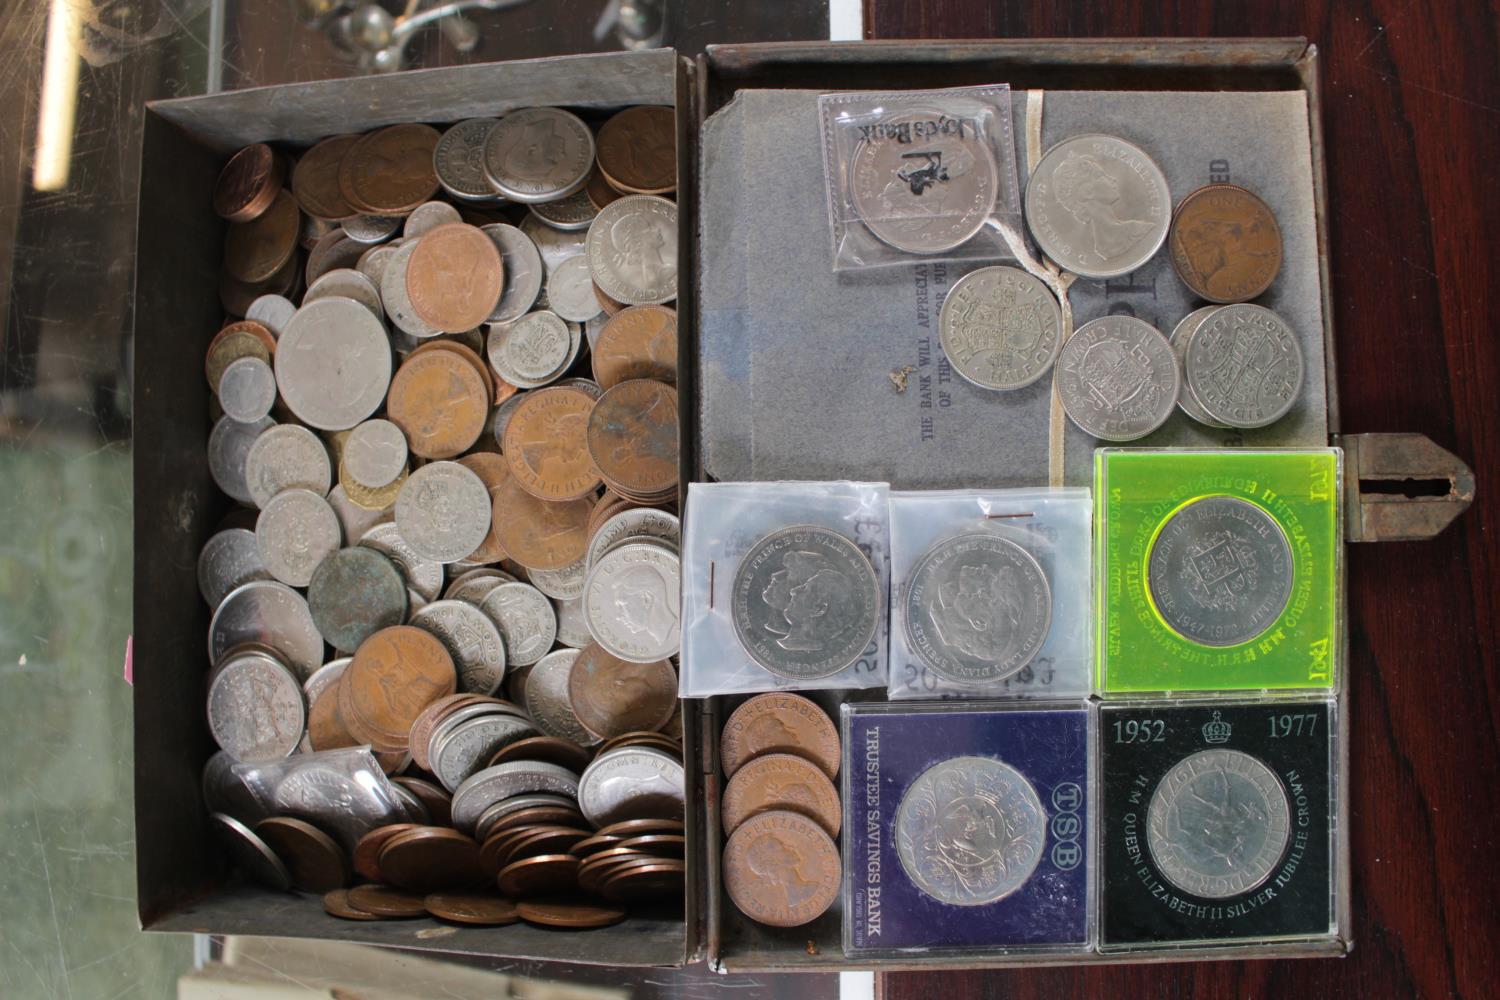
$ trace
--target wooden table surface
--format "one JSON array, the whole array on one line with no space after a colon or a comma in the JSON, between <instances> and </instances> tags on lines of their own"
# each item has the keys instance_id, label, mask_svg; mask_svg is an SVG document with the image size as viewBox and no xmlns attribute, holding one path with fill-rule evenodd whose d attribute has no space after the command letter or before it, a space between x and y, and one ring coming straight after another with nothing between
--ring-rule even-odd
<instances>
[{"instance_id":1,"label":"wooden table surface","mask_svg":"<svg viewBox=\"0 0 1500 1000\"><path fill-rule=\"evenodd\" d=\"M1343 960L1253 961L1022 971L884 974L879 985L886 1000L1029 996L1492 996L1500 994L1500 805L1500 685L1495 648L1500 600L1500 515L1494 471L1500 469L1500 267L1500 4L1349 0L1316 2L1084 3L975 0L865 0L868 38L1306 36L1319 47L1328 175L1332 281L1342 429L1346 432L1417 431L1466 460L1477 473L1477 501L1445 534L1430 542L1350 546L1348 568L1352 850L1354 951Z\"/></svg>"}]
</instances>

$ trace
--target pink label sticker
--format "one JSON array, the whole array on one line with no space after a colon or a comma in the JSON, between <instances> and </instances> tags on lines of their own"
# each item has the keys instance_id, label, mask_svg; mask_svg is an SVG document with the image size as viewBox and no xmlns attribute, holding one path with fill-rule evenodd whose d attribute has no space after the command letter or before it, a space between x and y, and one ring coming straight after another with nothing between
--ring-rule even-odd
<instances>
[{"instance_id":1,"label":"pink label sticker","mask_svg":"<svg viewBox=\"0 0 1500 1000\"><path fill-rule=\"evenodd\" d=\"M133 635L129 635L127 638L124 660L123 673L124 681L133 687Z\"/></svg>"}]
</instances>

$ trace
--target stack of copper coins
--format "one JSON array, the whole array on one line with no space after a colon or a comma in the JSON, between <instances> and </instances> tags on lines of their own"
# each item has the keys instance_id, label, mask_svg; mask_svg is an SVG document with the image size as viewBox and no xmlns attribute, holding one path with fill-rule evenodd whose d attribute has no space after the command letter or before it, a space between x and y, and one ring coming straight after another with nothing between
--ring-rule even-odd
<instances>
[{"instance_id":1,"label":"stack of copper coins","mask_svg":"<svg viewBox=\"0 0 1500 1000\"><path fill-rule=\"evenodd\" d=\"M836 728L820 707L805 697L787 693L770 693L749 698L732 713L723 729L720 751L721 766L728 780L722 800L722 824L724 833L723 882L730 899L747 917L769 926L788 927L805 924L825 913L838 897L842 871L837 843L843 810L835 783L842 751Z\"/></svg>"},{"instance_id":2,"label":"stack of copper coins","mask_svg":"<svg viewBox=\"0 0 1500 1000\"><path fill-rule=\"evenodd\" d=\"M411 823L374 847L339 842L350 822L348 801L304 802L295 816L226 807L217 823L245 869L265 881L315 891L342 889L354 872L387 888L329 898L329 912L386 916L418 909L395 895L444 890L447 919L486 922L505 908L455 901L478 884L516 899L589 891L622 901L682 895L683 774L675 660L680 640L677 494L675 114L669 107L631 107L593 123L562 108L521 109L440 129L414 123L329 138L299 152L257 143L231 156L214 190L213 210L227 222L220 296L228 317L207 340L204 375L214 393L207 463L218 486L236 504L199 555L199 587L212 613L208 721L225 759L204 772L211 801L238 803L236 767L367 749ZM541 922L584 927L600 917L568 908L530 911ZM631 853L601 859L580 879L584 856L624 846Z\"/></svg>"}]
</instances>

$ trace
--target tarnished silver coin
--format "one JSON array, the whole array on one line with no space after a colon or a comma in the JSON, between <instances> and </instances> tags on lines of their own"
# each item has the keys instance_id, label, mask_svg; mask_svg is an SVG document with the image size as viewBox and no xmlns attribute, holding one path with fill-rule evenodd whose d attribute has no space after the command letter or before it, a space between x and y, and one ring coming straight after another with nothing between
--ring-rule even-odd
<instances>
[{"instance_id":1,"label":"tarnished silver coin","mask_svg":"<svg viewBox=\"0 0 1500 1000\"><path fill-rule=\"evenodd\" d=\"M626 747L602 753L584 771L577 788L578 803L585 817L597 828L632 818L681 819L685 816L684 772L682 763L665 752L645 747Z\"/></svg>"},{"instance_id":2,"label":"tarnished silver coin","mask_svg":"<svg viewBox=\"0 0 1500 1000\"><path fill-rule=\"evenodd\" d=\"M1295 333L1277 314L1263 307L1245 302L1219 308L1199 324L1185 350L1183 364L1191 394L1209 416L1234 428L1256 428L1272 424L1290 411L1300 394L1305 374L1301 346Z\"/></svg>"},{"instance_id":3,"label":"tarnished silver coin","mask_svg":"<svg viewBox=\"0 0 1500 1000\"><path fill-rule=\"evenodd\" d=\"M322 665L324 641L313 620L304 597L292 588L273 580L258 580L243 584L226 596L216 609L211 619L208 637L209 661L217 665L227 651L248 643L260 644L275 650L300 680L308 677Z\"/></svg>"},{"instance_id":4,"label":"tarnished silver coin","mask_svg":"<svg viewBox=\"0 0 1500 1000\"><path fill-rule=\"evenodd\" d=\"M357 215L342 221L340 225L343 232L349 239L366 244L378 244L394 236L401 227L403 220L400 216Z\"/></svg>"},{"instance_id":5,"label":"tarnished silver coin","mask_svg":"<svg viewBox=\"0 0 1500 1000\"><path fill-rule=\"evenodd\" d=\"M389 506L383 510L370 510L354 504L348 497L341 485L334 485L326 498L333 509L341 524L343 538L349 543L358 542L370 529L393 518L393 509Z\"/></svg>"},{"instance_id":6,"label":"tarnished silver coin","mask_svg":"<svg viewBox=\"0 0 1500 1000\"><path fill-rule=\"evenodd\" d=\"M1182 637L1199 644L1218 647L1244 644L1262 633L1278 619L1290 598L1294 581L1294 569L1289 541L1279 523L1261 507L1236 497L1214 495L1189 502L1170 516L1158 533L1148 556L1148 585L1152 603L1164 622Z\"/></svg>"},{"instance_id":7,"label":"tarnished silver coin","mask_svg":"<svg viewBox=\"0 0 1500 1000\"><path fill-rule=\"evenodd\" d=\"M333 297L302 305L290 321L279 342L274 365L281 397L293 413L309 425L324 430L346 430L372 415L384 402L392 372L391 350L383 323L365 306L349 298Z\"/></svg>"},{"instance_id":8,"label":"tarnished silver coin","mask_svg":"<svg viewBox=\"0 0 1500 1000\"><path fill-rule=\"evenodd\" d=\"M239 422L253 424L268 416L275 401L277 389L274 372L266 362L257 357L247 356L232 361L222 372L217 390L217 396L226 415Z\"/></svg>"},{"instance_id":9,"label":"tarnished silver coin","mask_svg":"<svg viewBox=\"0 0 1500 1000\"><path fill-rule=\"evenodd\" d=\"M306 489L290 488L275 495L263 508L257 520L255 533L262 563L275 578L291 586L304 587L308 585L317 566L341 545L341 530L337 517L323 496Z\"/></svg>"},{"instance_id":10,"label":"tarnished silver coin","mask_svg":"<svg viewBox=\"0 0 1500 1000\"><path fill-rule=\"evenodd\" d=\"M893 135L903 128L944 117L940 108L904 110L881 121L878 127L892 138L860 140L851 155L849 185L851 198L862 222L878 239L899 250L919 254L941 253L958 247L974 236L993 212L1001 180L990 144L972 129L945 130L911 142L898 142Z\"/></svg>"},{"instance_id":11,"label":"tarnished silver coin","mask_svg":"<svg viewBox=\"0 0 1500 1000\"><path fill-rule=\"evenodd\" d=\"M451 804L453 825L460 830L472 832L481 813L492 804L518 795L540 793L554 793L576 798L579 786L579 776L555 764L531 761L515 761L492 766L477 772L464 781L455 792Z\"/></svg>"},{"instance_id":12,"label":"tarnished silver coin","mask_svg":"<svg viewBox=\"0 0 1500 1000\"><path fill-rule=\"evenodd\" d=\"M316 568L309 581L307 598L310 612L321 634L334 648L347 653L353 653L365 639L380 629L405 622L408 610L406 581L392 558L369 546L355 545L332 552Z\"/></svg>"},{"instance_id":13,"label":"tarnished silver coin","mask_svg":"<svg viewBox=\"0 0 1500 1000\"><path fill-rule=\"evenodd\" d=\"M279 339L286 325L296 310L295 305L283 295L271 293L257 297L246 311L245 318L259 323L271 332L273 336Z\"/></svg>"},{"instance_id":14,"label":"tarnished silver coin","mask_svg":"<svg viewBox=\"0 0 1500 1000\"><path fill-rule=\"evenodd\" d=\"M515 577L501 571L484 569L472 571L452 581L443 595L445 599L462 600L478 606L490 591L504 583L516 582Z\"/></svg>"},{"instance_id":15,"label":"tarnished silver coin","mask_svg":"<svg viewBox=\"0 0 1500 1000\"><path fill-rule=\"evenodd\" d=\"M338 297L350 299L357 302L383 323L384 317L383 307L378 288L368 276L355 268L338 268L325 273L304 293L302 303L304 307L309 303L323 298Z\"/></svg>"},{"instance_id":16,"label":"tarnished silver coin","mask_svg":"<svg viewBox=\"0 0 1500 1000\"><path fill-rule=\"evenodd\" d=\"M511 416L526 397L526 393L516 393L496 408L492 421L492 435L497 447L503 447L504 436ZM495 336L495 329L491 330L491 337Z\"/></svg>"},{"instance_id":17,"label":"tarnished silver coin","mask_svg":"<svg viewBox=\"0 0 1500 1000\"><path fill-rule=\"evenodd\" d=\"M448 733L431 758L434 768L433 772L450 792L456 790L466 779L484 766L497 750L517 740L539 735L539 730L528 721L512 715L490 714L468 720Z\"/></svg>"},{"instance_id":18,"label":"tarnished silver coin","mask_svg":"<svg viewBox=\"0 0 1500 1000\"><path fill-rule=\"evenodd\" d=\"M439 226L461 222L463 218L456 207L444 201L429 201L417 206L406 218L403 226L402 235L405 240L414 240Z\"/></svg>"},{"instance_id":19,"label":"tarnished silver coin","mask_svg":"<svg viewBox=\"0 0 1500 1000\"><path fill-rule=\"evenodd\" d=\"M588 628L605 651L621 659L634 662L651 663L677 654L681 642L680 565L678 554L656 543L628 542L604 554L588 572L583 599Z\"/></svg>"},{"instance_id":20,"label":"tarnished silver coin","mask_svg":"<svg viewBox=\"0 0 1500 1000\"><path fill-rule=\"evenodd\" d=\"M557 641L562 645L577 649L585 648L594 639L588 631L581 598L568 600L555 600L554 605L557 618Z\"/></svg>"},{"instance_id":21,"label":"tarnished silver coin","mask_svg":"<svg viewBox=\"0 0 1500 1000\"><path fill-rule=\"evenodd\" d=\"M1255 890L1269 878L1290 840L1290 804L1284 786L1274 771L1253 756L1233 749L1207 749L1182 759L1162 777L1151 797L1147 813L1147 845L1161 875L1177 889L1200 898L1225 899Z\"/></svg>"},{"instance_id":22,"label":"tarnished silver coin","mask_svg":"<svg viewBox=\"0 0 1500 1000\"><path fill-rule=\"evenodd\" d=\"M210 472L215 482L225 494L242 503L255 502L247 481L247 461L249 453L260 435L278 425L273 419L267 417L253 423L241 423L226 415L218 420L210 433L207 446L207 457Z\"/></svg>"},{"instance_id":23,"label":"tarnished silver coin","mask_svg":"<svg viewBox=\"0 0 1500 1000\"><path fill-rule=\"evenodd\" d=\"M1148 323L1130 316L1118 315L1098 318L1079 327L1062 348L1056 361L1055 378L1059 397L1070 419L1084 432L1102 440L1128 441L1143 437L1160 427L1175 409L1180 389L1180 376L1175 356L1166 337Z\"/></svg>"},{"instance_id":24,"label":"tarnished silver coin","mask_svg":"<svg viewBox=\"0 0 1500 1000\"><path fill-rule=\"evenodd\" d=\"M583 186L593 163L595 147L592 131L577 116L556 107L521 109L507 115L487 133L484 151L484 171L493 189L513 200L529 204L550 201L567 196Z\"/></svg>"},{"instance_id":25,"label":"tarnished silver coin","mask_svg":"<svg viewBox=\"0 0 1500 1000\"><path fill-rule=\"evenodd\" d=\"M290 891L292 887L290 874L278 855L246 825L230 815L216 812L210 815L210 822L233 862L244 874L259 884L284 892Z\"/></svg>"},{"instance_id":26,"label":"tarnished silver coin","mask_svg":"<svg viewBox=\"0 0 1500 1000\"><path fill-rule=\"evenodd\" d=\"M227 528L212 535L199 553L197 565L197 575L200 592L209 607L216 607L228 593L246 582L272 579L271 575L262 562L254 533L245 528Z\"/></svg>"},{"instance_id":27,"label":"tarnished silver coin","mask_svg":"<svg viewBox=\"0 0 1500 1000\"><path fill-rule=\"evenodd\" d=\"M282 424L268 428L255 439L248 451L245 461L245 477L250 497L257 506L262 508L277 494L286 489L295 488L307 489L322 496L328 493L332 477L331 463L326 445L315 433L298 424Z\"/></svg>"},{"instance_id":28,"label":"tarnished silver coin","mask_svg":"<svg viewBox=\"0 0 1500 1000\"><path fill-rule=\"evenodd\" d=\"M538 203L531 206L531 212L550 226L567 231L586 230L599 212L583 188L568 197L548 202Z\"/></svg>"},{"instance_id":29,"label":"tarnished silver coin","mask_svg":"<svg viewBox=\"0 0 1500 1000\"><path fill-rule=\"evenodd\" d=\"M1011 539L983 533L966 533L938 542L923 555L912 570L906 588L904 617L907 639L920 658L937 676L962 684L994 683L1016 674L1031 662L1043 645L1050 631L1052 602L1047 576L1033 555Z\"/></svg>"},{"instance_id":30,"label":"tarnished silver coin","mask_svg":"<svg viewBox=\"0 0 1500 1000\"><path fill-rule=\"evenodd\" d=\"M427 743L427 755L429 762L435 759L440 746L450 733L471 720L485 716L500 715L516 718L529 723L531 719L517 708L502 703L485 702L464 706L447 716L432 730Z\"/></svg>"},{"instance_id":31,"label":"tarnished silver coin","mask_svg":"<svg viewBox=\"0 0 1500 1000\"><path fill-rule=\"evenodd\" d=\"M424 603L437 599L443 587L444 573L442 564L422 557L410 546L394 522L385 522L376 525L365 532L359 539L359 544L375 548L390 557L401 570L409 588L422 597Z\"/></svg>"},{"instance_id":32,"label":"tarnished silver coin","mask_svg":"<svg viewBox=\"0 0 1500 1000\"><path fill-rule=\"evenodd\" d=\"M434 148L433 157L433 168L441 186L453 197L470 201L490 200L495 193L484 173L484 146L490 131L497 122L491 118L475 118L458 122L445 130Z\"/></svg>"},{"instance_id":33,"label":"tarnished silver coin","mask_svg":"<svg viewBox=\"0 0 1500 1000\"><path fill-rule=\"evenodd\" d=\"M1193 311L1176 324L1168 338L1179 363L1180 385L1178 406L1189 417L1207 426L1222 429L1228 427L1209 416L1194 396L1191 385L1186 376L1185 363L1185 351L1194 334L1203 320L1217 310L1220 306L1208 306Z\"/></svg>"},{"instance_id":34,"label":"tarnished silver coin","mask_svg":"<svg viewBox=\"0 0 1500 1000\"><path fill-rule=\"evenodd\" d=\"M602 306L594 293L587 255L580 254L563 262L553 269L547 279L548 302L551 310L564 320L581 323L595 317L602 311Z\"/></svg>"},{"instance_id":35,"label":"tarnished silver coin","mask_svg":"<svg viewBox=\"0 0 1500 1000\"><path fill-rule=\"evenodd\" d=\"M351 657L343 657L327 662L302 683L307 703L310 707L321 694L338 681L351 661Z\"/></svg>"},{"instance_id":36,"label":"tarnished silver coin","mask_svg":"<svg viewBox=\"0 0 1500 1000\"><path fill-rule=\"evenodd\" d=\"M344 467L354 482L374 490L388 485L407 469L408 447L405 435L398 426L386 419L374 419L362 422L353 429L345 440L342 458Z\"/></svg>"},{"instance_id":37,"label":"tarnished silver coin","mask_svg":"<svg viewBox=\"0 0 1500 1000\"><path fill-rule=\"evenodd\" d=\"M1033 786L1018 770L990 757L967 756L948 759L922 772L905 791L898 806L893 829L898 857L907 876L926 895L950 905L975 906L996 902L1021 888L1032 876L1044 853L1049 819Z\"/></svg>"},{"instance_id":38,"label":"tarnished silver coin","mask_svg":"<svg viewBox=\"0 0 1500 1000\"><path fill-rule=\"evenodd\" d=\"M557 381L557 385L577 388L586 393L596 402L602 397L604 390L598 383L591 379L580 377L575 377Z\"/></svg>"},{"instance_id":39,"label":"tarnished silver coin","mask_svg":"<svg viewBox=\"0 0 1500 1000\"><path fill-rule=\"evenodd\" d=\"M544 270L541 256L535 244L522 230L504 223L496 223L480 227L495 245L502 258L503 287L500 300L488 318L488 323L510 323L522 317L535 303L542 286Z\"/></svg>"},{"instance_id":40,"label":"tarnished silver coin","mask_svg":"<svg viewBox=\"0 0 1500 1000\"><path fill-rule=\"evenodd\" d=\"M563 231L549 225L529 212L518 228L533 242L543 262L544 270L548 273L564 260L586 251L587 231Z\"/></svg>"},{"instance_id":41,"label":"tarnished silver coin","mask_svg":"<svg viewBox=\"0 0 1500 1000\"><path fill-rule=\"evenodd\" d=\"M468 602L453 600L438 600L430 603L410 616L410 624L431 632L441 640L452 656L458 672L458 687L461 692L490 695L498 690L507 668L507 650L493 621L478 608Z\"/></svg>"},{"instance_id":42,"label":"tarnished silver coin","mask_svg":"<svg viewBox=\"0 0 1500 1000\"><path fill-rule=\"evenodd\" d=\"M528 583L504 583L490 590L480 602L479 608L498 628L503 637L509 664L514 667L536 663L550 650L556 636L555 613L550 601L539 591Z\"/></svg>"},{"instance_id":43,"label":"tarnished silver coin","mask_svg":"<svg viewBox=\"0 0 1500 1000\"><path fill-rule=\"evenodd\" d=\"M550 598L563 599L575 599L581 597L585 588L587 567L582 558L560 568L547 570L535 569L529 570L528 577L533 586Z\"/></svg>"},{"instance_id":44,"label":"tarnished silver coin","mask_svg":"<svg viewBox=\"0 0 1500 1000\"><path fill-rule=\"evenodd\" d=\"M610 298L625 305L660 304L675 299L677 294L678 251L677 236L678 220L676 203L658 196L630 195L619 199L606 206L591 223L587 237L587 257L592 280Z\"/></svg>"},{"instance_id":45,"label":"tarnished silver coin","mask_svg":"<svg viewBox=\"0 0 1500 1000\"><path fill-rule=\"evenodd\" d=\"M577 649L555 650L541 658L530 671L525 681L525 700L527 708L539 727L548 735L568 740L585 747L597 745L601 740L586 729L578 719L573 709L569 694L569 680L573 664L580 653Z\"/></svg>"},{"instance_id":46,"label":"tarnished silver coin","mask_svg":"<svg viewBox=\"0 0 1500 1000\"><path fill-rule=\"evenodd\" d=\"M410 336L421 339L437 336L441 332L417 315L406 289L408 271L410 259L418 244L417 239L403 241L384 263L379 289L384 310L391 323Z\"/></svg>"},{"instance_id":47,"label":"tarnished silver coin","mask_svg":"<svg viewBox=\"0 0 1500 1000\"><path fill-rule=\"evenodd\" d=\"M483 543L490 529L492 514L490 494L477 473L454 461L435 461L422 466L409 476L399 490L395 504L395 522L402 536L420 556L436 562L451 563L467 557Z\"/></svg>"},{"instance_id":48,"label":"tarnished silver coin","mask_svg":"<svg viewBox=\"0 0 1500 1000\"><path fill-rule=\"evenodd\" d=\"M1040 379L1052 364L1061 345L1062 319L1057 299L1042 281L1015 267L993 266L971 271L954 284L943 301L939 319L940 342L949 361L962 377L986 389L1017 390Z\"/></svg>"},{"instance_id":49,"label":"tarnished silver coin","mask_svg":"<svg viewBox=\"0 0 1500 1000\"><path fill-rule=\"evenodd\" d=\"M797 679L828 677L853 664L874 640L882 609L878 574L857 546L834 530L806 525L783 528L760 539L741 560L735 574L730 608L739 642L754 661L777 675Z\"/></svg>"},{"instance_id":50,"label":"tarnished silver coin","mask_svg":"<svg viewBox=\"0 0 1500 1000\"><path fill-rule=\"evenodd\" d=\"M209 688L207 706L209 729L216 743L239 761L265 761L286 757L295 750L305 728L306 708L300 683L287 667L270 655L252 651L233 654L215 669Z\"/></svg>"},{"instance_id":51,"label":"tarnished silver coin","mask_svg":"<svg viewBox=\"0 0 1500 1000\"><path fill-rule=\"evenodd\" d=\"M1127 274L1150 260L1167 240L1173 206L1166 179L1151 157L1134 145L1112 135L1088 134L1069 138L1050 148L1032 172L1025 193L1025 215L1030 231L1045 254L1063 268L1085 277L1101 279Z\"/></svg>"},{"instance_id":52,"label":"tarnished silver coin","mask_svg":"<svg viewBox=\"0 0 1500 1000\"><path fill-rule=\"evenodd\" d=\"M668 542L675 547L680 545L680 519L672 513L652 508L632 508L615 515L604 522L591 538L586 555L587 564L591 567L605 552L622 542L632 538L652 538Z\"/></svg>"},{"instance_id":53,"label":"tarnished silver coin","mask_svg":"<svg viewBox=\"0 0 1500 1000\"><path fill-rule=\"evenodd\" d=\"M552 311L543 310L530 313L510 324L491 327L487 336L486 351L492 367L505 381L522 388L537 388L560 375L565 368L575 339L564 321Z\"/></svg>"},{"instance_id":54,"label":"tarnished silver coin","mask_svg":"<svg viewBox=\"0 0 1500 1000\"><path fill-rule=\"evenodd\" d=\"M400 245L397 241L373 246L364 252L356 263L355 269L369 279L377 289L381 288L386 265ZM382 299L382 311L384 306Z\"/></svg>"}]
</instances>

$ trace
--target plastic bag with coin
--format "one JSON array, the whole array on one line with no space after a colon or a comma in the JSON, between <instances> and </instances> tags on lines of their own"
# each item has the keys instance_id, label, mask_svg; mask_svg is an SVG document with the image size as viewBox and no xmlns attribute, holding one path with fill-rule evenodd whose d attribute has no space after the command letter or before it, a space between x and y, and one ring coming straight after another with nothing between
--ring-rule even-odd
<instances>
[{"instance_id":1,"label":"plastic bag with coin","mask_svg":"<svg viewBox=\"0 0 1500 1000\"><path fill-rule=\"evenodd\" d=\"M363 834L377 827L407 820L407 814L387 778L367 748L357 747L294 755L274 762L234 765L233 771L263 805L266 815L289 816L310 822L351 850Z\"/></svg>"},{"instance_id":2,"label":"plastic bag with coin","mask_svg":"<svg viewBox=\"0 0 1500 1000\"><path fill-rule=\"evenodd\" d=\"M683 697L777 690L880 687L886 684L888 517L886 484L842 482L690 484L685 514L683 560L683 629L680 692Z\"/></svg>"},{"instance_id":3,"label":"plastic bag with coin","mask_svg":"<svg viewBox=\"0 0 1500 1000\"><path fill-rule=\"evenodd\" d=\"M1019 234L1020 213L1010 87L1002 85L924 91L832 93L819 96L819 112L835 272L933 260L1000 260L1014 257L998 226L1007 225Z\"/></svg>"},{"instance_id":4,"label":"plastic bag with coin","mask_svg":"<svg viewBox=\"0 0 1500 1000\"><path fill-rule=\"evenodd\" d=\"M890 497L892 594L889 698L896 699L933 697L1054 698L1089 694L1092 626L1090 614L1091 502L1087 488L893 492Z\"/></svg>"}]
</instances>

